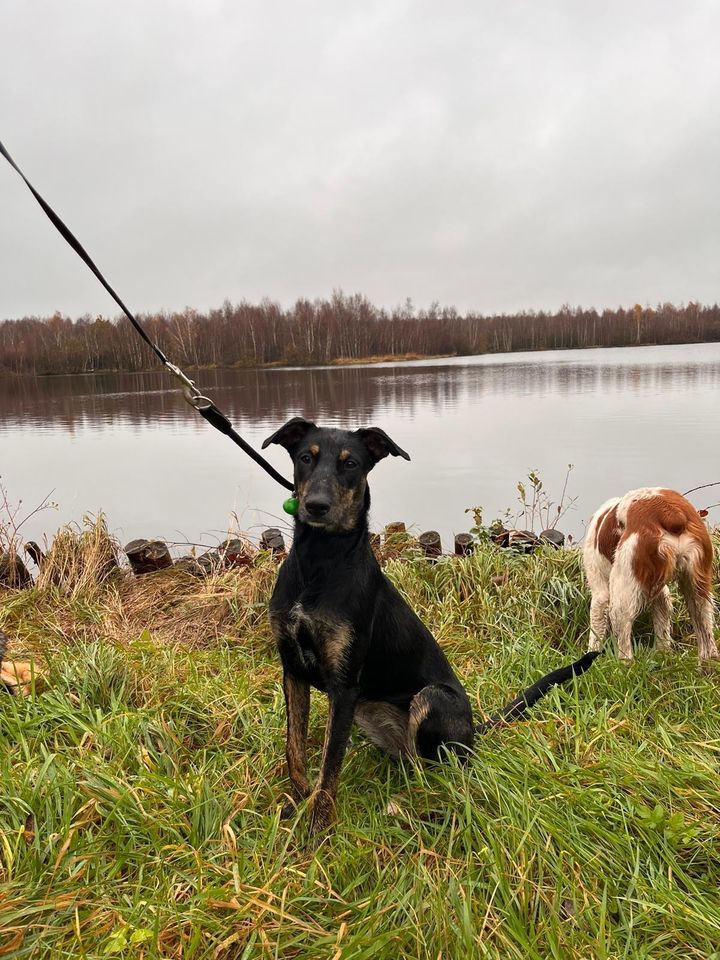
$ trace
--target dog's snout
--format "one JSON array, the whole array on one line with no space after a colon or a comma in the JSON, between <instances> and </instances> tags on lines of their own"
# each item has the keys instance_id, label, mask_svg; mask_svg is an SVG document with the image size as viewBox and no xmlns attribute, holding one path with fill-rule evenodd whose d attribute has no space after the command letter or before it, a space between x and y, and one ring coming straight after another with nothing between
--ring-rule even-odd
<instances>
[{"instance_id":1,"label":"dog's snout","mask_svg":"<svg viewBox=\"0 0 720 960\"><path fill-rule=\"evenodd\" d=\"M318 497L313 497L305 501L305 507L310 515L315 518L320 518L326 515L330 509L330 502L324 498Z\"/></svg>"}]
</instances>

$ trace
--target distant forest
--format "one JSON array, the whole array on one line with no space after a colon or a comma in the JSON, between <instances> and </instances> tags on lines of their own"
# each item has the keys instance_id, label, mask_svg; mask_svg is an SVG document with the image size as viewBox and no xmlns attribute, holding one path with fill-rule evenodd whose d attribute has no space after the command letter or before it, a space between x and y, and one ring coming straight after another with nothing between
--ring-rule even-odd
<instances>
[{"instance_id":1,"label":"distant forest","mask_svg":"<svg viewBox=\"0 0 720 960\"><path fill-rule=\"evenodd\" d=\"M269 301L225 305L206 313L191 309L179 312L138 315L146 330L172 360L182 366L262 366L271 364L312 365L374 357L453 355L471 355L508 352L712 341L720 341L720 307L692 303L679 307L671 305L597 311L565 306L556 313L530 312L484 316L476 313L459 314L455 309L434 305L428 310L415 311L410 302L393 310L378 309L362 296L337 293L327 300L300 300L289 310ZM0 372L38 375L80 373L96 371L137 371L154 368L156 360L127 320L85 316L74 321L57 313L49 318L28 317L0 322Z\"/></svg>"}]
</instances>

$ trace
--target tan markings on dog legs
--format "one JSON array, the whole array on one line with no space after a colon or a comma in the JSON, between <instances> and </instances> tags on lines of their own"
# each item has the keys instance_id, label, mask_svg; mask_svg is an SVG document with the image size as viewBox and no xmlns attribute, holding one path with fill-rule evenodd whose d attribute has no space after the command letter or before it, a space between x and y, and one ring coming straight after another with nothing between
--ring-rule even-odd
<instances>
[{"instance_id":1,"label":"tan markings on dog legs","mask_svg":"<svg viewBox=\"0 0 720 960\"><path fill-rule=\"evenodd\" d=\"M671 627L672 607L672 599L669 588L665 586L652 601L651 608L656 647L660 651L669 651L672 647Z\"/></svg>"},{"instance_id":2,"label":"tan markings on dog legs","mask_svg":"<svg viewBox=\"0 0 720 960\"><path fill-rule=\"evenodd\" d=\"M310 697L310 688L308 684L286 673L283 679L283 684L286 704L287 724L286 757L289 777L299 796L304 797L309 793L309 785L307 779L307 737Z\"/></svg>"},{"instance_id":3,"label":"tan markings on dog legs","mask_svg":"<svg viewBox=\"0 0 720 960\"><path fill-rule=\"evenodd\" d=\"M328 749L331 734L333 715L333 705L331 700L328 706L328 713L321 762L321 772L310 799L309 816L311 832L320 831L328 827L335 819L336 798L340 769L328 776L326 770Z\"/></svg>"},{"instance_id":4,"label":"tan markings on dog legs","mask_svg":"<svg viewBox=\"0 0 720 960\"><path fill-rule=\"evenodd\" d=\"M309 805L309 819L310 829L312 833L320 832L326 829L332 824L335 819L336 799L336 787L332 791L320 788L316 788L312 794Z\"/></svg>"},{"instance_id":5,"label":"tan markings on dog legs","mask_svg":"<svg viewBox=\"0 0 720 960\"><path fill-rule=\"evenodd\" d=\"M285 625L285 617L276 613L270 612L269 615L270 626L276 643L280 641L283 633L283 629Z\"/></svg>"},{"instance_id":6,"label":"tan markings on dog legs","mask_svg":"<svg viewBox=\"0 0 720 960\"><path fill-rule=\"evenodd\" d=\"M317 789L328 789L336 788L339 776L329 776L324 783L322 778L326 772L328 751L330 743L333 723L334 705L333 700L328 699L328 714L327 718L320 765L320 774L316 786Z\"/></svg>"},{"instance_id":7,"label":"tan markings on dog legs","mask_svg":"<svg viewBox=\"0 0 720 960\"><path fill-rule=\"evenodd\" d=\"M416 738L418 730L429 714L432 704L432 692L426 687L421 690L415 696L411 702L409 712L409 718L407 732L407 750L409 754L413 755L417 754Z\"/></svg>"},{"instance_id":8,"label":"tan markings on dog legs","mask_svg":"<svg viewBox=\"0 0 720 960\"><path fill-rule=\"evenodd\" d=\"M328 705L328 713L321 762L320 773L310 800L309 816L311 832L315 832L323 830L329 826L335 818L336 798L342 762L330 765L328 761L328 755L332 745L332 738L335 719L336 704L334 700L330 699Z\"/></svg>"},{"instance_id":9,"label":"tan markings on dog legs","mask_svg":"<svg viewBox=\"0 0 720 960\"><path fill-rule=\"evenodd\" d=\"M328 667L335 673L340 672L345 663L347 654L352 642L352 633L348 624L333 624L322 630L323 640L323 648L324 658Z\"/></svg>"},{"instance_id":10,"label":"tan markings on dog legs","mask_svg":"<svg viewBox=\"0 0 720 960\"><path fill-rule=\"evenodd\" d=\"M394 705L375 701L364 701L357 705L354 716L355 723L363 730L372 742L392 756L397 758L408 751L408 730L409 716L408 712Z\"/></svg>"}]
</instances>

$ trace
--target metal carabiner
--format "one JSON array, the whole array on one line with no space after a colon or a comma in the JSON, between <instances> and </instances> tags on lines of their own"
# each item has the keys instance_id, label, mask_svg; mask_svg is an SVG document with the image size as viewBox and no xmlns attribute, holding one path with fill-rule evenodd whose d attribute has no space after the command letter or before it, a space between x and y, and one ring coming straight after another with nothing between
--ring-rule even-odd
<instances>
[{"instance_id":1,"label":"metal carabiner","mask_svg":"<svg viewBox=\"0 0 720 960\"><path fill-rule=\"evenodd\" d=\"M188 404L197 410L209 407L213 405L212 401L200 393L194 382L187 377L181 369L171 362L166 361L165 366L180 382L183 395Z\"/></svg>"}]
</instances>

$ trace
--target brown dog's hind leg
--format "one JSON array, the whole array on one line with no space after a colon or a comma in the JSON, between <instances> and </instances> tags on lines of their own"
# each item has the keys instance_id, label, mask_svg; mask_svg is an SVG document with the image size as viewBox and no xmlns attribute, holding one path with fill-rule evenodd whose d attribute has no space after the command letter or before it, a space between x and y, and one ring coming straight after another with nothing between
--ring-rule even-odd
<instances>
[{"instance_id":1,"label":"brown dog's hind leg","mask_svg":"<svg viewBox=\"0 0 720 960\"><path fill-rule=\"evenodd\" d=\"M692 625L695 632L698 646L698 654L701 665L706 661L719 659L720 655L714 636L714 616L712 596L712 585L711 572L707 571L683 570L678 578L681 590L686 601Z\"/></svg>"},{"instance_id":2,"label":"brown dog's hind leg","mask_svg":"<svg viewBox=\"0 0 720 960\"><path fill-rule=\"evenodd\" d=\"M609 614L609 593L606 587L593 589L591 600L590 617L590 633L588 651L600 651L603 647L607 634Z\"/></svg>"},{"instance_id":3,"label":"brown dog's hind leg","mask_svg":"<svg viewBox=\"0 0 720 960\"><path fill-rule=\"evenodd\" d=\"M612 629L617 639L619 659L627 664L633 661L632 633L634 622L648 598L632 569L633 551L632 542L620 545L610 576L610 606L609 613Z\"/></svg>"},{"instance_id":4,"label":"brown dog's hind leg","mask_svg":"<svg viewBox=\"0 0 720 960\"><path fill-rule=\"evenodd\" d=\"M665 585L651 602L651 612L657 650L663 652L671 651L672 647L671 625L672 621L672 599L669 588Z\"/></svg>"}]
</instances>

